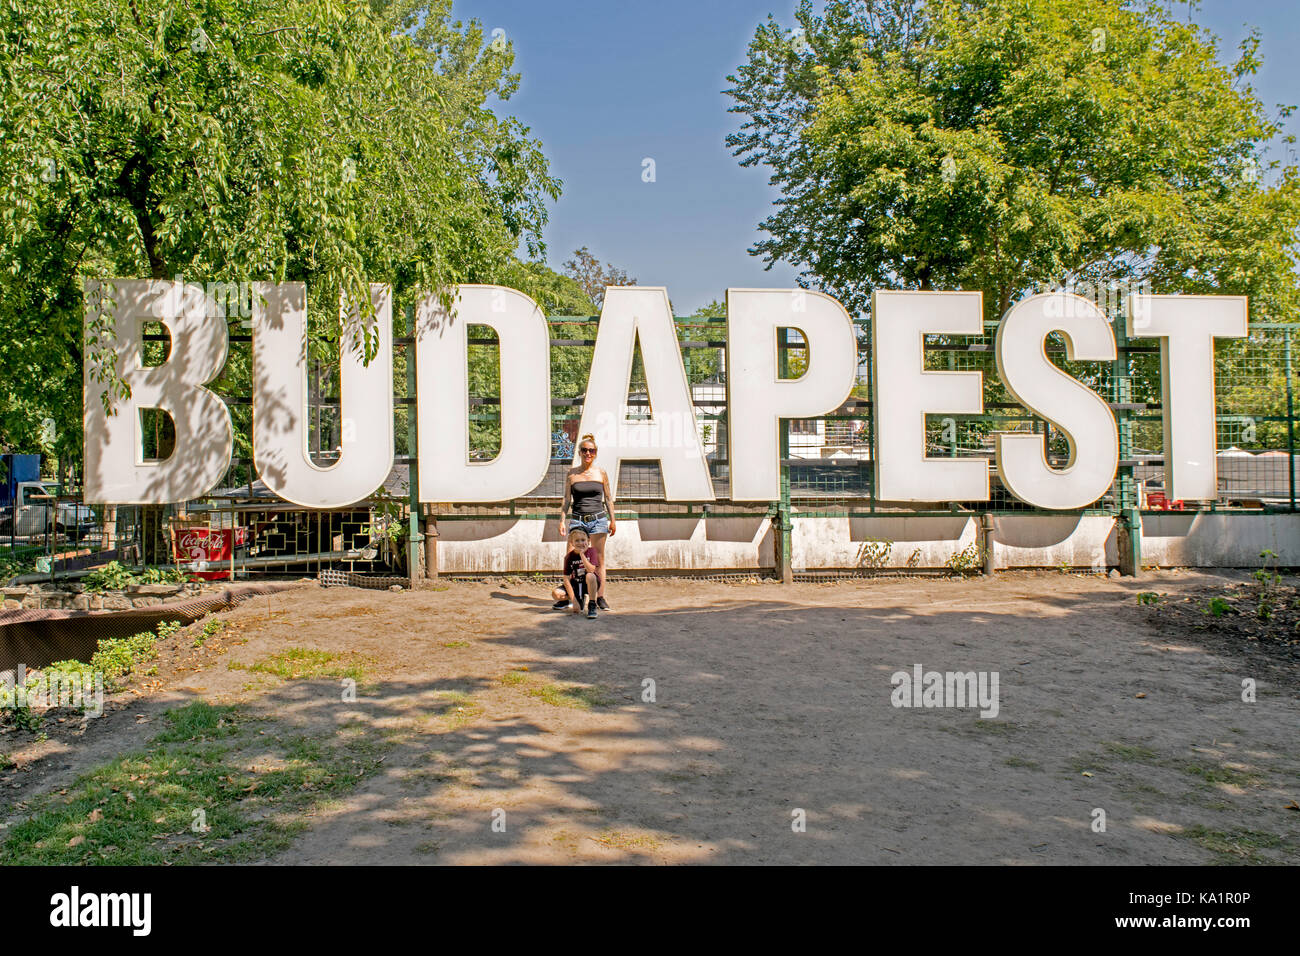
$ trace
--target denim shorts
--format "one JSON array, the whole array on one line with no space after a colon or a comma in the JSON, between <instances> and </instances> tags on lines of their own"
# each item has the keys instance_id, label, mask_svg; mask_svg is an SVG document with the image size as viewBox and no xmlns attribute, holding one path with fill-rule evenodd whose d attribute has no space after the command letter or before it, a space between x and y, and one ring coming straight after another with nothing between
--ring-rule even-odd
<instances>
[{"instance_id":1,"label":"denim shorts","mask_svg":"<svg viewBox=\"0 0 1300 956\"><path fill-rule=\"evenodd\" d=\"M582 530L589 535L596 534L609 534L609 524L607 514L586 517L573 514L569 519L567 531Z\"/></svg>"}]
</instances>

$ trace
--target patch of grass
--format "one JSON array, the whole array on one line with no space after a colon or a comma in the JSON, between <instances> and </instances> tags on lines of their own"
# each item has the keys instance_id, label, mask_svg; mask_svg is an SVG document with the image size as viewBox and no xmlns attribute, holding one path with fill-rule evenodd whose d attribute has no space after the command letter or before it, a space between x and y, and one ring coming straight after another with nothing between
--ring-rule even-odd
<instances>
[{"instance_id":1,"label":"patch of grass","mask_svg":"<svg viewBox=\"0 0 1300 956\"><path fill-rule=\"evenodd\" d=\"M1070 774L1079 775L1086 772L1092 774L1108 772L1109 768L1102 764L1098 755L1094 754L1086 754L1072 758L1066 766Z\"/></svg>"},{"instance_id":2,"label":"patch of grass","mask_svg":"<svg viewBox=\"0 0 1300 956\"><path fill-rule=\"evenodd\" d=\"M263 859L286 846L305 825L300 815L322 799L349 790L379 768L378 745L365 739L329 741L256 734L254 722L235 709L196 702L166 713L167 728L151 740L145 750L123 756L80 775L63 793L38 797L27 818L11 826L0 850L0 865L144 865L248 862Z\"/></svg>"},{"instance_id":3,"label":"patch of grass","mask_svg":"<svg viewBox=\"0 0 1300 956\"><path fill-rule=\"evenodd\" d=\"M1004 765L1011 767L1016 767L1037 770L1041 770L1041 765L1034 761L1014 756L1004 759Z\"/></svg>"},{"instance_id":4,"label":"patch of grass","mask_svg":"<svg viewBox=\"0 0 1300 956\"><path fill-rule=\"evenodd\" d=\"M517 686L525 683L528 679L528 675L524 672L515 670L508 672L500 678L501 683L508 686Z\"/></svg>"},{"instance_id":5,"label":"patch of grass","mask_svg":"<svg viewBox=\"0 0 1300 956\"><path fill-rule=\"evenodd\" d=\"M541 700L548 705L581 710L590 710L596 707L608 707L616 702L606 691L598 687L569 686L558 684L548 684L540 687L530 688L528 694Z\"/></svg>"},{"instance_id":6,"label":"patch of grass","mask_svg":"<svg viewBox=\"0 0 1300 956\"><path fill-rule=\"evenodd\" d=\"M445 642L442 646L446 648L453 649L463 648L471 646L470 642L458 640L457 641Z\"/></svg>"},{"instance_id":7,"label":"patch of grass","mask_svg":"<svg viewBox=\"0 0 1300 956\"><path fill-rule=\"evenodd\" d=\"M351 678L360 684L364 681L366 673L362 662L354 657L325 651L303 648L290 648L279 653L261 659L250 665L243 665L233 661L228 665L229 669L269 674L286 680L328 678Z\"/></svg>"},{"instance_id":8,"label":"patch of grass","mask_svg":"<svg viewBox=\"0 0 1300 956\"><path fill-rule=\"evenodd\" d=\"M1158 758L1157 753L1149 748L1135 745L1127 745L1111 741L1113 742L1105 742L1104 746L1107 752L1123 760L1148 763L1155 762Z\"/></svg>"},{"instance_id":9,"label":"patch of grass","mask_svg":"<svg viewBox=\"0 0 1300 956\"><path fill-rule=\"evenodd\" d=\"M936 729L943 732L968 736L1006 736L1017 732L1022 728L1015 723L994 719L977 718L971 721L947 722L941 723ZM937 716L941 711L934 712Z\"/></svg>"},{"instance_id":10,"label":"patch of grass","mask_svg":"<svg viewBox=\"0 0 1300 956\"><path fill-rule=\"evenodd\" d=\"M482 714L482 707L474 701L471 695L462 691L443 691L438 694L445 703L438 716L448 721L454 729L472 721Z\"/></svg>"},{"instance_id":11,"label":"patch of grass","mask_svg":"<svg viewBox=\"0 0 1300 956\"><path fill-rule=\"evenodd\" d=\"M1282 861L1259 851L1286 848L1290 846L1289 842L1278 835L1249 829L1224 830L1214 830L1199 824L1185 828L1178 836L1189 839L1217 856L1220 863L1233 864L1245 863L1256 864L1275 864Z\"/></svg>"},{"instance_id":12,"label":"patch of grass","mask_svg":"<svg viewBox=\"0 0 1300 956\"><path fill-rule=\"evenodd\" d=\"M1210 784L1229 784L1239 786L1247 786L1257 779L1248 774L1222 766L1205 766L1194 764L1187 764L1181 768L1187 773L1200 778Z\"/></svg>"},{"instance_id":13,"label":"patch of grass","mask_svg":"<svg viewBox=\"0 0 1300 956\"><path fill-rule=\"evenodd\" d=\"M607 830L589 838L595 842L610 848L625 850L658 850L662 845L661 841L650 836L635 834L631 834L613 830Z\"/></svg>"},{"instance_id":14,"label":"patch of grass","mask_svg":"<svg viewBox=\"0 0 1300 956\"><path fill-rule=\"evenodd\" d=\"M235 723L235 708L231 706L215 706L203 701L196 701L186 706L166 711L163 716L168 727L153 738L153 744L186 741L204 741L233 735L237 730Z\"/></svg>"}]
</instances>

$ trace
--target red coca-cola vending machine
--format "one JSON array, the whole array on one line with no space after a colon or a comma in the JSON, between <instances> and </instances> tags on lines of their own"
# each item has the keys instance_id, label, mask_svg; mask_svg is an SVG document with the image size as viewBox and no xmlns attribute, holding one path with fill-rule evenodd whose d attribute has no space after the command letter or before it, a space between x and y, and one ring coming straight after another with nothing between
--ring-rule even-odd
<instances>
[{"instance_id":1,"label":"red coca-cola vending machine","mask_svg":"<svg viewBox=\"0 0 1300 956\"><path fill-rule=\"evenodd\" d=\"M231 577L229 563L232 557L232 547L236 556L247 544L247 529L242 527L231 529L198 528L173 529L174 558L183 570L189 570L185 565L198 564L200 569L188 571L193 575L208 580L223 580ZM218 565L225 562L226 568L204 567L204 565Z\"/></svg>"}]
</instances>

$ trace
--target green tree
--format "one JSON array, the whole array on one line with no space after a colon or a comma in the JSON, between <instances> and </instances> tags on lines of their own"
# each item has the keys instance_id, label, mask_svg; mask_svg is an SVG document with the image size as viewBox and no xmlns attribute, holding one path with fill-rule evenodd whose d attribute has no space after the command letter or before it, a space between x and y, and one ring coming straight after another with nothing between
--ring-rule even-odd
<instances>
[{"instance_id":1,"label":"green tree","mask_svg":"<svg viewBox=\"0 0 1300 956\"><path fill-rule=\"evenodd\" d=\"M874 287L983 290L987 317L995 319L1026 291L1080 280L1149 283L1153 292L1250 294L1254 315L1287 321L1300 301L1296 275L1300 188L1295 165L1261 164L1264 151L1281 133L1246 81L1258 69L1257 35L1249 36L1232 66L1220 63L1214 37L1140 0L928 0L831 0L820 16L803 0L790 33L770 19L759 27L729 92L745 122L727 141L745 166L765 164L782 196L752 253L802 266L802 278L839 297L850 310L866 311Z\"/></svg>"},{"instance_id":2,"label":"green tree","mask_svg":"<svg viewBox=\"0 0 1300 956\"><path fill-rule=\"evenodd\" d=\"M47 413L68 445L79 444L82 347L82 279L90 275L184 278L190 281L306 280L313 356L337 355L339 294L366 304L365 282L391 282L399 304L424 289L444 291L459 281L491 282L517 272L516 248L540 255L546 198L559 195L538 142L515 119L498 117L485 105L491 96L506 100L518 86L509 45L485 43L481 25L450 22L450 0L432 3L252 0L5 0L0 5L0 302L0 421L5 443L22 446ZM238 394L248 394L247 356L233 356L222 381Z\"/></svg>"}]
</instances>

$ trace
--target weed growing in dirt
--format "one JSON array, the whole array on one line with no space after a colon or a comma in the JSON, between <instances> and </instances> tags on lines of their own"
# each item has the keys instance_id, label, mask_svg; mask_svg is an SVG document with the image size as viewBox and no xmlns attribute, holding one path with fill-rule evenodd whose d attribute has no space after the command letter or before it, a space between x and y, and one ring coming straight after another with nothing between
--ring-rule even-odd
<instances>
[{"instance_id":1,"label":"weed growing in dirt","mask_svg":"<svg viewBox=\"0 0 1300 956\"><path fill-rule=\"evenodd\" d=\"M1155 592L1139 592L1136 597L1138 605L1154 606L1159 604L1161 599L1159 594Z\"/></svg>"},{"instance_id":2,"label":"weed growing in dirt","mask_svg":"<svg viewBox=\"0 0 1300 956\"><path fill-rule=\"evenodd\" d=\"M1203 611L1204 614L1217 618L1232 613L1232 608L1230 603L1224 598L1215 597L1210 599L1207 605Z\"/></svg>"},{"instance_id":3,"label":"weed growing in dirt","mask_svg":"<svg viewBox=\"0 0 1300 956\"><path fill-rule=\"evenodd\" d=\"M1264 566L1254 572L1253 576L1260 586L1257 598L1257 617L1266 621L1272 618L1278 603L1278 592L1281 578L1276 569L1276 562L1277 556L1272 550L1265 550L1260 553L1260 557L1264 560Z\"/></svg>"},{"instance_id":4,"label":"weed growing in dirt","mask_svg":"<svg viewBox=\"0 0 1300 956\"><path fill-rule=\"evenodd\" d=\"M207 640L220 634L226 625L226 622L217 618L211 618L205 621L200 631L194 640L193 647L202 647Z\"/></svg>"},{"instance_id":5,"label":"weed growing in dirt","mask_svg":"<svg viewBox=\"0 0 1300 956\"><path fill-rule=\"evenodd\" d=\"M859 546L857 558L858 568L881 569L887 565L892 554L893 542L888 540L869 539Z\"/></svg>"},{"instance_id":6,"label":"weed growing in dirt","mask_svg":"<svg viewBox=\"0 0 1300 956\"><path fill-rule=\"evenodd\" d=\"M469 641L456 640L456 641L447 642L443 644L444 647L450 649L457 649L471 646Z\"/></svg>"},{"instance_id":7,"label":"weed growing in dirt","mask_svg":"<svg viewBox=\"0 0 1300 956\"><path fill-rule=\"evenodd\" d=\"M327 743L257 734L256 722L235 709L198 702L166 712L167 728L152 739L144 751L120 757L82 775L63 792L38 798L29 816L11 826L0 850L0 864L85 865L141 865L245 862L262 859L285 847L304 824L296 817L323 798L347 791L379 768L379 746L365 739Z\"/></svg>"},{"instance_id":8,"label":"weed growing in dirt","mask_svg":"<svg viewBox=\"0 0 1300 956\"><path fill-rule=\"evenodd\" d=\"M972 544L966 548L951 555L945 563L945 567L952 573L963 576L978 574L982 571L984 562L984 550L977 544Z\"/></svg>"},{"instance_id":9,"label":"weed growing in dirt","mask_svg":"<svg viewBox=\"0 0 1300 956\"><path fill-rule=\"evenodd\" d=\"M5 722L11 722L17 729L32 733L38 733L42 729L44 721L43 715L32 710L28 704L25 703L19 706L6 706L0 710L0 718Z\"/></svg>"},{"instance_id":10,"label":"weed growing in dirt","mask_svg":"<svg viewBox=\"0 0 1300 956\"><path fill-rule=\"evenodd\" d=\"M521 671L510 671L501 677L501 683L510 686L517 686L526 682L528 678L527 674Z\"/></svg>"}]
</instances>

